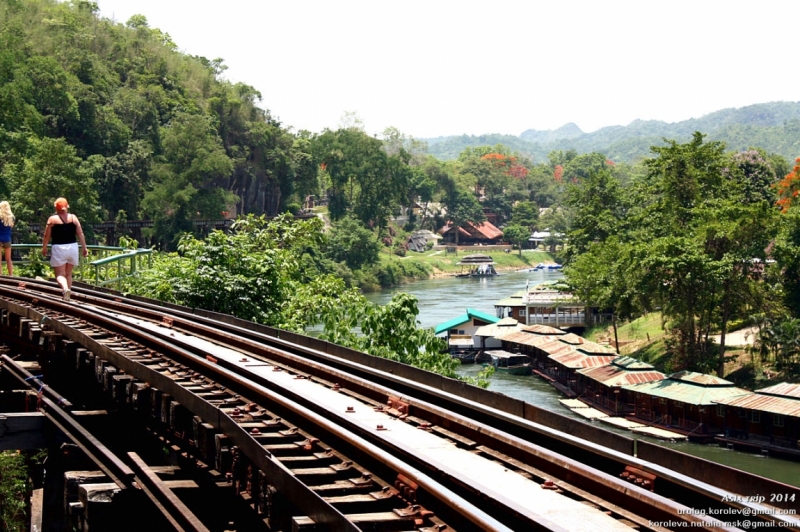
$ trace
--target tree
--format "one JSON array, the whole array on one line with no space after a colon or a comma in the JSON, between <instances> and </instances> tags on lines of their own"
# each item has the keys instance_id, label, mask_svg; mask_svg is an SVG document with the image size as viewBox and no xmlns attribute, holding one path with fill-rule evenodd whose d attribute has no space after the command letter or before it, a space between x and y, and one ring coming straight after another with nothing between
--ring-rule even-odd
<instances>
[{"instance_id":1,"label":"tree","mask_svg":"<svg viewBox=\"0 0 800 532\"><path fill-rule=\"evenodd\" d=\"M316 160L320 162L330 179L331 186L328 191L329 209L332 219L337 220L351 213L356 215L364 225L371 225L381 228L385 227L392 212L396 210L405 198L411 174L407 162L407 153L403 150L397 155L387 155L380 140L370 137L358 128L348 128L335 131L327 130L314 139L314 152Z\"/></svg>"},{"instance_id":2,"label":"tree","mask_svg":"<svg viewBox=\"0 0 800 532\"><path fill-rule=\"evenodd\" d=\"M179 233L194 231L191 220L198 218L218 219L221 212L227 210L226 206L235 202L235 196L223 188L212 186L215 181L229 175L233 168L232 162L226 154L221 142L206 116L183 113L176 116L162 134L164 154L158 158L152 169L153 183L152 188L146 192L143 201L143 209L153 217L155 237L166 248L172 248Z\"/></svg>"},{"instance_id":3,"label":"tree","mask_svg":"<svg viewBox=\"0 0 800 532\"><path fill-rule=\"evenodd\" d=\"M513 206L511 221L514 224L519 225L525 228L530 232L534 230L539 220L539 207L535 202L529 201L520 201Z\"/></svg>"},{"instance_id":4,"label":"tree","mask_svg":"<svg viewBox=\"0 0 800 532\"><path fill-rule=\"evenodd\" d=\"M71 211L80 217L86 227L99 220L97 194L90 167L77 156L75 148L62 139L44 138L40 139L30 138L27 151L20 162L5 165L0 176L6 187L12 191L10 199L18 219L33 222L39 221L43 223L52 212L54 199L65 195L70 203Z\"/></svg>"},{"instance_id":5,"label":"tree","mask_svg":"<svg viewBox=\"0 0 800 532\"><path fill-rule=\"evenodd\" d=\"M568 233L569 246L568 251L569 257L585 252L591 243L603 241L618 230L618 226L625 214L625 205L622 198L622 191L618 181L612 176L610 170L602 169L588 175L586 179L568 189L566 200L567 205L573 210Z\"/></svg>"},{"instance_id":6,"label":"tree","mask_svg":"<svg viewBox=\"0 0 800 532\"><path fill-rule=\"evenodd\" d=\"M361 225L359 220L351 215L338 220L332 229L326 247L328 256L333 260L339 262L344 262L352 269L359 269L365 266L375 264L378 260L381 244L374 233Z\"/></svg>"},{"instance_id":7,"label":"tree","mask_svg":"<svg viewBox=\"0 0 800 532\"><path fill-rule=\"evenodd\" d=\"M527 242L531 235L530 231L527 228L520 225L507 225L502 232L505 239L518 247L519 251L519 256L522 256L522 251L524 243Z\"/></svg>"},{"instance_id":8,"label":"tree","mask_svg":"<svg viewBox=\"0 0 800 532\"><path fill-rule=\"evenodd\" d=\"M480 204L475 197L471 193L461 190L455 190L451 196L447 198L446 202L447 214L449 220L455 233L455 242L458 246L459 238L459 228L464 224L468 222L477 223L483 222L486 218Z\"/></svg>"},{"instance_id":9,"label":"tree","mask_svg":"<svg viewBox=\"0 0 800 532\"><path fill-rule=\"evenodd\" d=\"M440 338L436 337L431 329L421 329L417 320L418 310L416 297L398 292L387 305L378 306L361 299L349 297L337 304L318 307L317 315L321 317L325 327L320 337L328 341L365 352L373 355L407 364L452 378L465 381L484 387L489 386L486 378L491 372L482 372L475 378L465 378L455 372L460 363L447 352L445 342ZM354 333L360 327L363 334Z\"/></svg>"},{"instance_id":10,"label":"tree","mask_svg":"<svg viewBox=\"0 0 800 532\"><path fill-rule=\"evenodd\" d=\"M294 297L300 273L298 258L306 246L319 240L322 222L317 218L296 221L284 215L271 220L250 215L236 221L229 232L213 231L203 241L187 233L181 236L178 246L178 253L158 254L153 268L144 270L140 278L130 281L137 293L163 301L220 312L264 324L275 326L291 321L284 313L284 306Z\"/></svg>"}]
</instances>

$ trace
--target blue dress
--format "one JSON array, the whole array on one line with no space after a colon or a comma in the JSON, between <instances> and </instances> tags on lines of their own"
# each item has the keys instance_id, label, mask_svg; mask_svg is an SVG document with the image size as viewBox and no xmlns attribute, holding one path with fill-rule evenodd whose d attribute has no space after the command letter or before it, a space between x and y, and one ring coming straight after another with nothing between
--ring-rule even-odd
<instances>
[{"instance_id":1,"label":"blue dress","mask_svg":"<svg viewBox=\"0 0 800 532\"><path fill-rule=\"evenodd\" d=\"M10 243L11 239L12 227L6 225L0 221L0 243Z\"/></svg>"}]
</instances>

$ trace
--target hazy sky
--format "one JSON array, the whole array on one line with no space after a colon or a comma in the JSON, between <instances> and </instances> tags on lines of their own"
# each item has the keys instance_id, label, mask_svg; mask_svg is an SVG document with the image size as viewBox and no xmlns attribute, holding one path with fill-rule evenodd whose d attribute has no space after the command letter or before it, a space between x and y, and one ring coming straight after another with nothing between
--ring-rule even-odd
<instances>
[{"instance_id":1,"label":"hazy sky","mask_svg":"<svg viewBox=\"0 0 800 532\"><path fill-rule=\"evenodd\" d=\"M145 15L151 26L167 32L184 53L224 59L227 79L252 85L264 96L261 104L286 126L315 132L338 127L345 112L356 112L368 133L379 133L390 125L413 137L497 133L518 135L527 129L551 130L573 121L586 133L610 125L626 125L637 118L674 122L697 117L721 109L775 101L800 101L798 27L800 23L799 0L547 0L459 0L358 0L97 0L102 16L124 23L133 14Z\"/></svg>"}]
</instances>

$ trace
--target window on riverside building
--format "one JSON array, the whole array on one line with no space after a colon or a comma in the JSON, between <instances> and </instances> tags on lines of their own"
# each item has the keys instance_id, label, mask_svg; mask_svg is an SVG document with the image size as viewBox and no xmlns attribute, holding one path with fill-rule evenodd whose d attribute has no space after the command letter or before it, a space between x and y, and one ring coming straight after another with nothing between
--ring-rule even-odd
<instances>
[{"instance_id":1,"label":"window on riverside building","mask_svg":"<svg viewBox=\"0 0 800 532\"><path fill-rule=\"evenodd\" d=\"M521 317L525 317L526 315L526 311L524 309L520 309L522 310L519 310L519 316Z\"/></svg>"},{"instance_id":2,"label":"window on riverside building","mask_svg":"<svg viewBox=\"0 0 800 532\"><path fill-rule=\"evenodd\" d=\"M760 412L756 411L750 411L748 416L751 423L760 423Z\"/></svg>"},{"instance_id":3,"label":"window on riverside building","mask_svg":"<svg viewBox=\"0 0 800 532\"><path fill-rule=\"evenodd\" d=\"M775 414L773 414L773 425L776 427L783 427L784 425L784 420L783 415Z\"/></svg>"},{"instance_id":4,"label":"window on riverside building","mask_svg":"<svg viewBox=\"0 0 800 532\"><path fill-rule=\"evenodd\" d=\"M721 405L717 405L717 416L720 417L725 417L725 406Z\"/></svg>"}]
</instances>

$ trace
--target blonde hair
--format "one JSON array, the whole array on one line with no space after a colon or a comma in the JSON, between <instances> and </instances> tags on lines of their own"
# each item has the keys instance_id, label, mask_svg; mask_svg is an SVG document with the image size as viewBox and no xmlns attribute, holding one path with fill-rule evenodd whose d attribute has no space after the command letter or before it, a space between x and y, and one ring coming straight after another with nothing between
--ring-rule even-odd
<instances>
[{"instance_id":1,"label":"blonde hair","mask_svg":"<svg viewBox=\"0 0 800 532\"><path fill-rule=\"evenodd\" d=\"M0 204L0 220L5 226L9 227L13 227L15 220L8 201L2 201Z\"/></svg>"}]
</instances>

